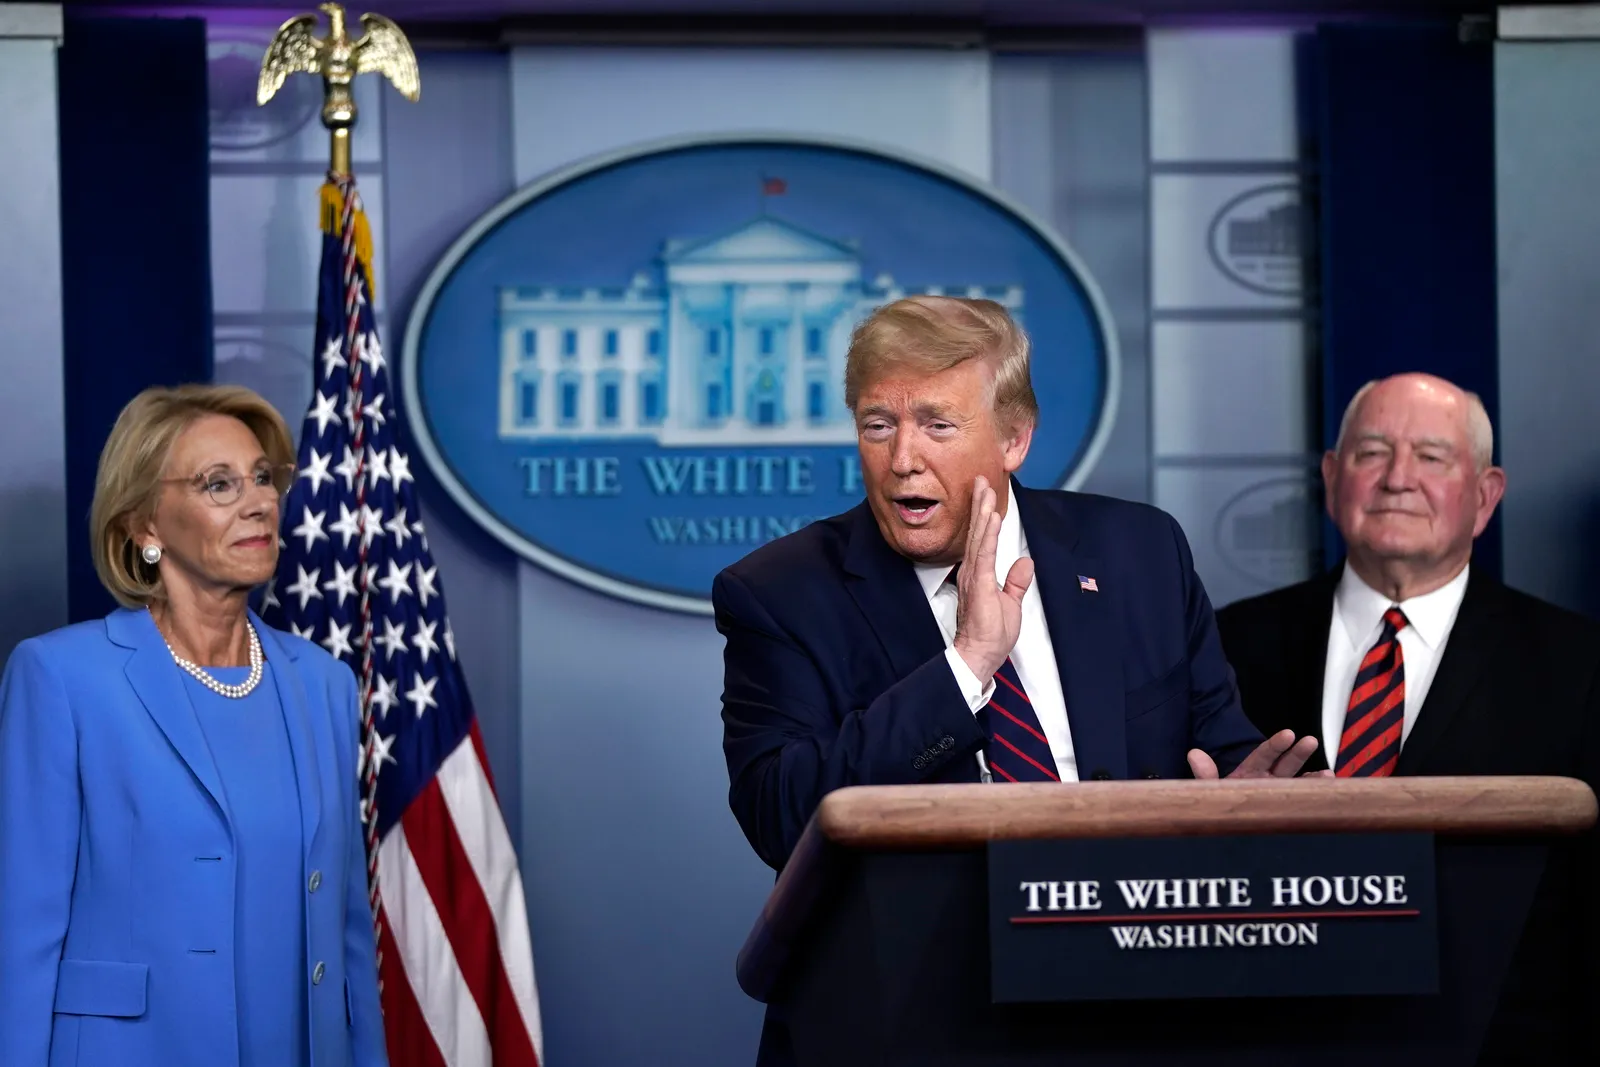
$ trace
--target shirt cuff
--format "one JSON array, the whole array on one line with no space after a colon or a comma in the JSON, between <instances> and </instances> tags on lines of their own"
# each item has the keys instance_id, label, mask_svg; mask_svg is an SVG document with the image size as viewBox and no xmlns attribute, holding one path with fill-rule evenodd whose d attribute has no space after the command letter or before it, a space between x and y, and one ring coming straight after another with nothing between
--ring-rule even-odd
<instances>
[{"instance_id":1,"label":"shirt cuff","mask_svg":"<svg viewBox=\"0 0 1600 1067\"><path fill-rule=\"evenodd\" d=\"M996 688L996 682L991 678L986 685L981 683L956 649L950 647L945 654L956 682L969 706L969 710L975 714L989 703Z\"/></svg>"}]
</instances>

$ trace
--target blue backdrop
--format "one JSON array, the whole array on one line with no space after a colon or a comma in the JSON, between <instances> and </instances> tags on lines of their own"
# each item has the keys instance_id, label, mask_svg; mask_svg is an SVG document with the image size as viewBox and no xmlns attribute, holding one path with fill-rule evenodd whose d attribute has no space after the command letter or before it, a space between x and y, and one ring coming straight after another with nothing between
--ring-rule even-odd
<instances>
[{"instance_id":1,"label":"blue backdrop","mask_svg":"<svg viewBox=\"0 0 1600 1067\"><path fill-rule=\"evenodd\" d=\"M1321 177L1319 238L1322 250L1323 436L1326 447L1333 445L1345 405L1365 381L1409 370L1434 373L1480 394L1493 424L1499 423L1494 127L1494 53L1489 43L1463 43L1454 22L1430 25L1337 26L1320 28L1312 55L1320 66L1318 143ZM1497 578L1501 574L1501 522L1497 514L1474 549L1473 562ZM1342 557L1343 545L1330 523L1325 532L1325 555L1330 564Z\"/></svg>"},{"instance_id":2,"label":"blue backdrop","mask_svg":"<svg viewBox=\"0 0 1600 1067\"><path fill-rule=\"evenodd\" d=\"M67 19L59 60L66 456L69 617L73 622L105 615L115 604L94 573L89 547L88 517L100 451L119 412L134 395L151 385L210 381L212 373L209 146L205 21L198 19Z\"/></svg>"}]
</instances>

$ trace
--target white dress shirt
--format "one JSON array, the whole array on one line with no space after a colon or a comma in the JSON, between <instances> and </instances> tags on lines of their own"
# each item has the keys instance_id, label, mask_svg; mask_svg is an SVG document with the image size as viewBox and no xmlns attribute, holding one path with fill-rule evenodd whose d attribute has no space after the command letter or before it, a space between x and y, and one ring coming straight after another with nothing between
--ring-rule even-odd
<instances>
[{"instance_id":1,"label":"white dress shirt","mask_svg":"<svg viewBox=\"0 0 1600 1067\"><path fill-rule=\"evenodd\" d=\"M1061 782L1078 781L1078 774L1062 686L1037 582L1032 582L1023 598L1020 634L1010 656L1050 747ZM996 684L991 678L983 685L953 647L957 617L958 595L954 584L945 582L952 565L916 565L915 569L947 646L947 661L974 715L988 703ZM1014 501L1003 516L997 544L995 581L1002 585L1014 561L1030 554Z\"/></svg>"},{"instance_id":2,"label":"white dress shirt","mask_svg":"<svg viewBox=\"0 0 1600 1067\"><path fill-rule=\"evenodd\" d=\"M1336 767L1340 740L1359 664L1382 633L1382 617L1389 607L1398 606L1408 621L1398 635L1404 667L1405 696L1402 732L1402 746L1410 734L1431 685L1440 658L1462 603L1470 568L1465 568L1444 587L1396 604L1364 582L1347 564L1335 593L1325 664L1322 720L1324 749L1330 767Z\"/></svg>"}]
</instances>

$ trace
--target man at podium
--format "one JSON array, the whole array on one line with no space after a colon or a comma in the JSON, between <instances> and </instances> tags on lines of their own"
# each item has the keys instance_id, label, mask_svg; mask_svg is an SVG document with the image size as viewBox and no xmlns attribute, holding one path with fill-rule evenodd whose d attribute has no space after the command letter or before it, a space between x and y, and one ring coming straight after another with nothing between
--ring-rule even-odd
<instances>
[{"instance_id":1,"label":"man at podium","mask_svg":"<svg viewBox=\"0 0 1600 1067\"><path fill-rule=\"evenodd\" d=\"M923 296L887 304L856 328L847 358L846 401L855 415L866 500L856 508L764 546L719 574L712 588L717 627L726 639L723 714L732 811L758 854L775 869L783 866L822 797L836 788L864 784L1295 775L1318 746L1315 738L1283 730L1266 741L1246 718L1184 535L1171 516L1146 505L1069 492L1028 490L1012 479L1027 455L1039 413L1030 380L1028 338L1003 308L993 301Z\"/></svg>"}]
</instances>

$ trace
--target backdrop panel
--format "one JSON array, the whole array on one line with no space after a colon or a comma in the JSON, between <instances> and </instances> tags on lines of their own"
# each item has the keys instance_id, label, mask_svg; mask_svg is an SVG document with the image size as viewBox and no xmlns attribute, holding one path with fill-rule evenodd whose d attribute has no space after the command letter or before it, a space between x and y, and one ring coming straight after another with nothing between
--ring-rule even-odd
<instances>
[{"instance_id":1,"label":"backdrop panel","mask_svg":"<svg viewBox=\"0 0 1600 1067\"><path fill-rule=\"evenodd\" d=\"M1112 320L1120 368L1120 385L1112 429L1105 448L1080 488L1086 491L1146 502L1152 501L1149 323L1149 198L1146 71L1142 49L1071 55L995 55L991 67L993 183L1050 224L1066 239L1098 284Z\"/></svg>"},{"instance_id":2,"label":"backdrop panel","mask_svg":"<svg viewBox=\"0 0 1600 1067\"><path fill-rule=\"evenodd\" d=\"M1215 606L1308 577L1315 570L1318 533L1313 481L1315 431L1308 395L1315 385L1315 355L1307 334L1317 310L1307 283L1308 240L1302 203L1306 176L1298 101L1297 33L1284 29L1166 29L1150 34L1152 396L1155 502L1178 518L1190 540L1199 573Z\"/></svg>"},{"instance_id":3,"label":"backdrop panel","mask_svg":"<svg viewBox=\"0 0 1600 1067\"><path fill-rule=\"evenodd\" d=\"M7 147L0 159L0 295L0 364L5 370L5 389L0 392L0 538L7 547L0 555L0 583L7 591L7 609L0 617L0 666L19 641L68 621L68 575L62 319L62 300L56 39L43 33L35 37L0 38L0 143ZM59 33L59 10L54 10L54 26L41 29Z\"/></svg>"},{"instance_id":4,"label":"backdrop panel","mask_svg":"<svg viewBox=\"0 0 1600 1067\"><path fill-rule=\"evenodd\" d=\"M1594 432L1596 399L1600 397L1600 332L1595 329L1595 278L1600 276L1600 202L1595 195L1594 179L1600 164L1600 41L1502 43L1495 46L1495 210L1497 222L1501 456L1509 474L1504 504L1505 578L1510 584L1573 609L1600 616L1600 458L1600 435Z\"/></svg>"}]
</instances>

